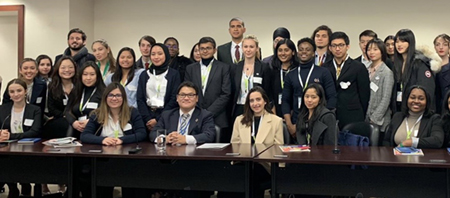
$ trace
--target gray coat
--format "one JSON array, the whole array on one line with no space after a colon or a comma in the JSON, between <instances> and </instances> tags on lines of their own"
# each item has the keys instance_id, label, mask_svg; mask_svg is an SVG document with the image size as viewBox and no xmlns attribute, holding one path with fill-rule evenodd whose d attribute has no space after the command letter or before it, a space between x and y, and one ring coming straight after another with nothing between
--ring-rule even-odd
<instances>
[{"instance_id":1,"label":"gray coat","mask_svg":"<svg viewBox=\"0 0 450 198\"><path fill-rule=\"evenodd\" d=\"M387 67L385 63L382 63L376 71L372 79L370 79L371 83L371 89L369 105L366 118L367 121L379 126L382 132L389 124L391 119L391 110L389 107L390 102L393 88L394 84L394 79L393 72Z\"/></svg>"}]
</instances>

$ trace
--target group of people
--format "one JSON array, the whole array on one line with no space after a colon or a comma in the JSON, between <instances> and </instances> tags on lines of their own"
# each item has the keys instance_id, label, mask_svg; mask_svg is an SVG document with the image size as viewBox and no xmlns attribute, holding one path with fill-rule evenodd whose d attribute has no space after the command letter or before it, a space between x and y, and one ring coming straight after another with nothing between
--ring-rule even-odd
<instances>
[{"instance_id":1,"label":"group of people","mask_svg":"<svg viewBox=\"0 0 450 198\"><path fill-rule=\"evenodd\" d=\"M439 148L448 146L450 125L450 83L446 73L450 71L449 58L450 37L446 34L438 35L434 41L435 52L427 49L416 49L414 33L408 29L399 30L394 36L390 35L383 42L373 30L365 30L358 36L362 55L353 60L347 53L351 41L345 32L334 32L324 24L315 29L311 37L302 38L295 44L290 38L290 32L281 26L273 32L273 55L262 58L257 36L244 34L246 30L243 19L233 17L229 22L229 31L232 41L217 47L214 38L202 37L193 47L189 58L179 55L179 42L175 37L169 37L162 43L157 43L152 36L144 36L137 42L142 55L138 60L133 49L129 47L122 47L115 58L108 42L102 39L94 41L91 46L93 54L87 53L85 32L75 27L68 34L68 48L53 61L48 55L39 55L36 60L26 57L19 66L20 77L8 82L0 108L0 141L33 137L54 138L70 136L78 138L84 143L117 145L140 141L155 142L157 129L167 129L166 141L170 144L196 144L216 141L240 143L334 145L336 133L346 125L357 122L367 122L378 128L384 135L385 145L394 146L409 146L421 148ZM9 184L11 198L20 196L16 184ZM22 189L22 194L30 195L31 191Z\"/></svg>"}]
</instances>

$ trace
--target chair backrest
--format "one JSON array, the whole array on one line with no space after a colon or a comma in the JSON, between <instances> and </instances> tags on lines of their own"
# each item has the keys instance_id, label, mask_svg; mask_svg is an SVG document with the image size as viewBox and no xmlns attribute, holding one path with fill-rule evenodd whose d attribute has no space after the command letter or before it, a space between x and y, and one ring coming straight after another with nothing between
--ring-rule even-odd
<instances>
[{"instance_id":1,"label":"chair backrest","mask_svg":"<svg viewBox=\"0 0 450 198\"><path fill-rule=\"evenodd\" d=\"M370 123L364 122L356 122L354 123L350 123L343 127L342 131L347 130L351 133L354 134L364 136L368 138L369 138L370 144L370 146L378 146L379 134L379 128L376 126L371 125Z\"/></svg>"},{"instance_id":2,"label":"chair backrest","mask_svg":"<svg viewBox=\"0 0 450 198\"><path fill-rule=\"evenodd\" d=\"M220 143L221 128L219 126L215 125L216 135L215 139L215 143Z\"/></svg>"},{"instance_id":3,"label":"chair backrest","mask_svg":"<svg viewBox=\"0 0 450 198\"><path fill-rule=\"evenodd\" d=\"M291 141L291 136L289 132L285 123L283 123L283 136L284 144L289 144L293 143Z\"/></svg>"}]
</instances>

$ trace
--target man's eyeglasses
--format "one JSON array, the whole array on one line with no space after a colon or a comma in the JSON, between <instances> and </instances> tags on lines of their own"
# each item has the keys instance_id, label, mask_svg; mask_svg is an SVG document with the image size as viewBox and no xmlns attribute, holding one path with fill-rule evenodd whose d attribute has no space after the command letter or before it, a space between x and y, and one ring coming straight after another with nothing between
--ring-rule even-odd
<instances>
[{"instance_id":1,"label":"man's eyeglasses","mask_svg":"<svg viewBox=\"0 0 450 198\"><path fill-rule=\"evenodd\" d=\"M185 99L183 98L188 97L189 99L193 99L196 95L197 96L196 94L177 94L178 97L182 99Z\"/></svg>"},{"instance_id":2,"label":"man's eyeglasses","mask_svg":"<svg viewBox=\"0 0 450 198\"><path fill-rule=\"evenodd\" d=\"M331 48L335 48L334 49L338 48L342 48L346 46L347 45L342 43L340 44L335 44L331 45Z\"/></svg>"},{"instance_id":3,"label":"man's eyeglasses","mask_svg":"<svg viewBox=\"0 0 450 198\"><path fill-rule=\"evenodd\" d=\"M210 51L214 48L210 47L205 47L207 48L202 47L201 49L200 47L200 51Z\"/></svg>"}]
</instances>

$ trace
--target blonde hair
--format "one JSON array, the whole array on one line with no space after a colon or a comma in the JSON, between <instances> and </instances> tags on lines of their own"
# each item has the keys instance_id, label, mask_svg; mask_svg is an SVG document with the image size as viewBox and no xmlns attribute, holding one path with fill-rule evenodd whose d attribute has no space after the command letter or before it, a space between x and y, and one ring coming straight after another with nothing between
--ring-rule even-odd
<instances>
[{"instance_id":1,"label":"blonde hair","mask_svg":"<svg viewBox=\"0 0 450 198\"><path fill-rule=\"evenodd\" d=\"M243 39L244 40L253 40L255 42L257 50L255 58L256 57L257 59L261 59L261 56L259 48L259 42L256 36L251 34L250 35L246 35Z\"/></svg>"},{"instance_id":2,"label":"blonde hair","mask_svg":"<svg viewBox=\"0 0 450 198\"><path fill-rule=\"evenodd\" d=\"M92 43L91 48L92 48L95 43L99 43L104 47L109 50L108 57L107 57L110 67L109 66L109 71L112 73L114 73L116 69L115 61L116 61L114 57L111 49L109 45L106 40L102 39L97 39Z\"/></svg>"},{"instance_id":3,"label":"blonde hair","mask_svg":"<svg viewBox=\"0 0 450 198\"><path fill-rule=\"evenodd\" d=\"M105 89L104 93L103 93L99 108L91 112L95 115L97 116L97 120L102 126L106 126L108 123L110 111L110 109L107 103L107 100L109 93L115 89L119 89L122 95L122 99L123 101L119 114L119 124L123 131L123 129L131 118L131 113L132 107L129 107L125 90L122 85L117 82L112 82L112 83L108 85Z\"/></svg>"}]
</instances>

